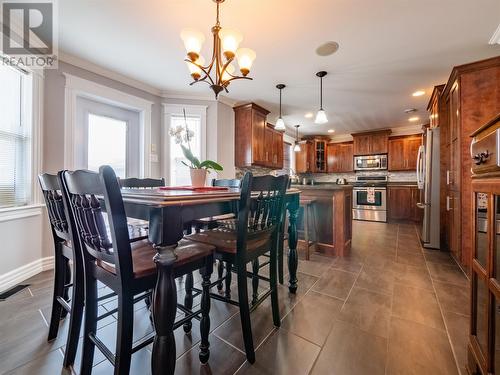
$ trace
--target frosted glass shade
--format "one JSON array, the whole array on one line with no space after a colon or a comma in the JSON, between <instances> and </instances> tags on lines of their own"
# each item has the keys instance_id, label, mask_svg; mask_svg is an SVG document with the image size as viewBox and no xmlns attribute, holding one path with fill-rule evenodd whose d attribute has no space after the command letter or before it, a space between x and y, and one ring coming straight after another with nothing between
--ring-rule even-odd
<instances>
[{"instance_id":1,"label":"frosted glass shade","mask_svg":"<svg viewBox=\"0 0 500 375\"><path fill-rule=\"evenodd\" d=\"M285 124L282 118L280 116L277 121L275 127L276 130L285 130L286 128L285 129Z\"/></svg>"},{"instance_id":2,"label":"frosted glass shade","mask_svg":"<svg viewBox=\"0 0 500 375\"><path fill-rule=\"evenodd\" d=\"M205 38L204 34L196 30L189 28L187 28L182 30L180 35L185 47L187 54L193 62L195 61L199 55Z\"/></svg>"},{"instance_id":3,"label":"frosted glass shade","mask_svg":"<svg viewBox=\"0 0 500 375\"><path fill-rule=\"evenodd\" d=\"M328 122L327 115L326 117L326 113L324 110L320 109L317 113L315 120L315 123L318 124L324 124Z\"/></svg>"},{"instance_id":4,"label":"frosted glass shade","mask_svg":"<svg viewBox=\"0 0 500 375\"><path fill-rule=\"evenodd\" d=\"M241 33L236 30L228 29L222 29L219 34L221 39L222 51L226 58L230 58L234 57L240 44L243 39Z\"/></svg>"},{"instance_id":5,"label":"frosted glass shade","mask_svg":"<svg viewBox=\"0 0 500 375\"><path fill-rule=\"evenodd\" d=\"M256 53L252 50L247 48L240 48L237 52L236 54L241 73L245 76L249 73L254 61L256 57Z\"/></svg>"},{"instance_id":6,"label":"frosted glass shade","mask_svg":"<svg viewBox=\"0 0 500 375\"><path fill-rule=\"evenodd\" d=\"M299 152L301 151L300 144L297 142L296 142L294 147L293 150L295 152Z\"/></svg>"}]
</instances>

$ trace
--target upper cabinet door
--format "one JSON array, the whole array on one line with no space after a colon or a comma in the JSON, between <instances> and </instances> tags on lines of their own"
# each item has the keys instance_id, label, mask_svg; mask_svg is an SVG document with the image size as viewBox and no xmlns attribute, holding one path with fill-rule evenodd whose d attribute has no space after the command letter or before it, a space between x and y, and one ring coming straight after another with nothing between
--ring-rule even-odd
<instances>
[{"instance_id":1,"label":"upper cabinet door","mask_svg":"<svg viewBox=\"0 0 500 375\"><path fill-rule=\"evenodd\" d=\"M357 136L353 136L353 147L354 155L367 155L371 154L371 136L369 135L355 135Z\"/></svg>"},{"instance_id":2,"label":"upper cabinet door","mask_svg":"<svg viewBox=\"0 0 500 375\"><path fill-rule=\"evenodd\" d=\"M416 170L417 159L418 151L422 142L421 136L417 138L410 138L406 141L405 148L406 169L411 171Z\"/></svg>"},{"instance_id":3,"label":"upper cabinet door","mask_svg":"<svg viewBox=\"0 0 500 375\"><path fill-rule=\"evenodd\" d=\"M388 153L388 135L386 134L381 134L379 135L372 135L371 138L371 153L374 154L384 154Z\"/></svg>"},{"instance_id":4,"label":"upper cabinet door","mask_svg":"<svg viewBox=\"0 0 500 375\"><path fill-rule=\"evenodd\" d=\"M263 113L253 110L252 113L253 151L253 163L261 163L264 165L268 164L267 163L266 153L265 146L266 130L267 126L266 117Z\"/></svg>"},{"instance_id":5,"label":"upper cabinet door","mask_svg":"<svg viewBox=\"0 0 500 375\"><path fill-rule=\"evenodd\" d=\"M399 171L405 169L405 160L404 156L405 152L405 138L398 138L396 139L390 139L388 143L389 143L388 150L388 169L392 171Z\"/></svg>"}]
</instances>

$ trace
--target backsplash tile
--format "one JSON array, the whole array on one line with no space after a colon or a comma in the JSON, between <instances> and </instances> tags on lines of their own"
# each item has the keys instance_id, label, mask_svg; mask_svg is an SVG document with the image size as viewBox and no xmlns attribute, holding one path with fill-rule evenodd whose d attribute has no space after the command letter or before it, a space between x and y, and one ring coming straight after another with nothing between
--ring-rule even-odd
<instances>
[{"instance_id":1,"label":"backsplash tile","mask_svg":"<svg viewBox=\"0 0 500 375\"><path fill-rule=\"evenodd\" d=\"M364 171L366 172L348 173L329 173L307 174L301 174L298 176L302 179L303 178L313 179L317 182L321 182L325 183L334 182L339 178L344 178L350 183L355 182L356 177L357 175L364 176L383 175L387 175L390 182L416 182L416 172L403 172L375 171Z\"/></svg>"}]
</instances>

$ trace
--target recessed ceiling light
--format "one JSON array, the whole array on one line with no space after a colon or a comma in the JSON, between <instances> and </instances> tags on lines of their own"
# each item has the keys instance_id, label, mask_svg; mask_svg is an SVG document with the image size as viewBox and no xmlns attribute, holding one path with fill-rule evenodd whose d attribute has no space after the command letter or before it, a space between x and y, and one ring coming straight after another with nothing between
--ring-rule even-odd
<instances>
[{"instance_id":1,"label":"recessed ceiling light","mask_svg":"<svg viewBox=\"0 0 500 375\"><path fill-rule=\"evenodd\" d=\"M408 120L408 121L413 122L418 121L420 118L417 116L413 116L415 117L410 117Z\"/></svg>"},{"instance_id":2,"label":"recessed ceiling light","mask_svg":"<svg viewBox=\"0 0 500 375\"><path fill-rule=\"evenodd\" d=\"M316 54L320 56L329 56L335 53L339 49L339 45L337 42L333 41L329 41L319 46L316 50Z\"/></svg>"},{"instance_id":3,"label":"recessed ceiling light","mask_svg":"<svg viewBox=\"0 0 500 375\"><path fill-rule=\"evenodd\" d=\"M417 112L418 110L414 108L407 108L409 109L405 109L404 112L408 114Z\"/></svg>"},{"instance_id":4,"label":"recessed ceiling light","mask_svg":"<svg viewBox=\"0 0 500 375\"><path fill-rule=\"evenodd\" d=\"M314 114L313 116L313 113L310 112L305 114L305 118L313 118Z\"/></svg>"},{"instance_id":5,"label":"recessed ceiling light","mask_svg":"<svg viewBox=\"0 0 500 375\"><path fill-rule=\"evenodd\" d=\"M415 91L412 95L413 97L417 97L425 95L425 91L421 90L417 90L419 91Z\"/></svg>"},{"instance_id":6,"label":"recessed ceiling light","mask_svg":"<svg viewBox=\"0 0 500 375\"><path fill-rule=\"evenodd\" d=\"M334 129L330 129L329 128L328 133L333 133L336 131Z\"/></svg>"}]
</instances>

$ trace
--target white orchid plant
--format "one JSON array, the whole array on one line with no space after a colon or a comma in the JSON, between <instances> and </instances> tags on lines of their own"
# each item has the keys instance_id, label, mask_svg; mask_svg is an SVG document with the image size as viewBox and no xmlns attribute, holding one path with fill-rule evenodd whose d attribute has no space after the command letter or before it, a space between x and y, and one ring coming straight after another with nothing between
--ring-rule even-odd
<instances>
[{"instance_id":1,"label":"white orchid plant","mask_svg":"<svg viewBox=\"0 0 500 375\"><path fill-rule=\"evenodd\" d=\"M184 156L188 160L190 164L188 164L183 161L182 163L188 167L192 169L202 169L209 170L222 171L223 167L215 161L210 160L200 161L192 152L190 144L191 139L195 136L194 132L188 128L188 127L185 109L183 109L184 119L185 126L180 125L176 127L169 130L169 135L174 138L175 143L180 145L182 149Z\"/></svg>"}]
</instances>

